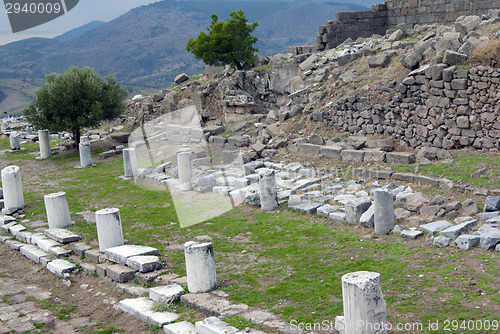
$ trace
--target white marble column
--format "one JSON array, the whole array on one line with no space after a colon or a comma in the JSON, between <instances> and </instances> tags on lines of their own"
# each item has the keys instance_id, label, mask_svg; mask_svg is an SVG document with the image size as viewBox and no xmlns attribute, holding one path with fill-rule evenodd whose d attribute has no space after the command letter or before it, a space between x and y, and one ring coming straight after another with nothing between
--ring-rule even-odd
<instances>
[{"instance_id":1,"label":"white marble column","mask_svg":"<svg viewBox=\"0 0 500 334\"><path fill-rule=\"evenodd\" d=\"M277 188L276 183L275 170L268 169L259 172L259 176L260 196L261 209L265 211L272 211L278 208L277 194Z\"/></svg>"},{"instance_id":2,"label":"white marble column","mask_svg":"<svg viewBox=\"0 0 500 334\"><path fill-rule=\"evenodd\" d=\"M124 177L135 178L138 174L137 164L136 157L136 153L135 148L128 148L123 150L124 173Z\"/></svg>"},{"instance_id":3,"label":"white marble column","mask_svg":"<svg viewBox=\"0 0 500 334\"><path fill-rule=\"evenodd\" d=\"M380 274L375 272L360 271L347 274L342 276L342 287L345 330L345 334L383 334L387 333L386 326L387 322L386 311L386 304L381 291L381 281Z\"/></svg>"},{"instance_id":4,"label":"white marble column","mask_svg":"<svg viewBox=\"0 0 500 334\"><path fill-rule=\"evenodd\" d=\"M18 166L8 166L1 170L1 176L3 192L4 202L4 209L1 211L5 214L11 214L24 207L24 202L22 184L20 170Z\"/></svg>"},{"instance_id":5,"label":"white marble column","mask_svg":"<svg viewBox=\"0 0 500 334\"><path fill-rule=\"evenodd\" d=\"M394 206L394 200L392 195L390 192L378 189L374 193L374 229L376 234L380 235L384 235L393 229L395 225Z\"/></svg>"},{"instance_id":6,"label":"white marble column","mask_svg":"<svg viewBox=\"0 0 500 334\"><path fill-rule=\"evenodd\" d=\"M49 229L60 228L64 228L68 227L72 225L70 215L68 202L66 193L61 192L49 194L44 196L45 207L48 221Z\"/></svg>"},{"instance_id":7,"label":"white marble column","mask_svg":"<svg viewBox=\"0 0 500 334\"><path fill-rule=\"evenodd\" d=\"M49 158L51 154L50 139L49 130L39 130L38 133L39 137L40 157L41 159L45 159Z\"/></svg>"},{"instance_id":8,"label":"white marble column","mask_svg":"<svg viewBox=\"0 0 500 334\"><path fill-rule=\"evenodd\" d=\"M98 237L99 249L102 252L109 248L124 245L123 233L122 228L120 216L119 209L115 208L109 208L100 210L95 213L96 217L96 221Z\"/></svg>"},{"instance_id":9,"label":"white marble column","mask_svg":"<svg viewBox=\"0 0 500 334\"><path fill-rule=\"evenodd\" d=\"M17 132L11 132L9 136L11 150L20 150L20 142L19 133Z\"/></svg>"},{"instance_id":10,"label":"white marble column","mask_svg":"<svg viewBox=\"0 0 500 334\"><path fill-rule=\"evenodd\" d=\"M177 153L178 166L179 182L179 189L182 191L188 191L193 189L192 182L192 151L181 151Z\"/></svg>"},{"instance_id":11,"label":"white marble column","mask_svg":"<svg viewBox=\"0 0 500 334\"><path fill-rule=\"evenodd\" d=\"M217 284L215 264L213 247L212 243L199 243L192 241L184 243L188 290L192 293L200 293L212 291L217 288Z\"/></svg>"},{"instance_id":12,"label":"white marble column","mask_svg":"<svg viewBox=\"0 0 500 334\"><path fill-rule=\"evenodd\" d=\"M79 149L80 163L81 167L87 167L92 165L91 153L90 146L90 142L87 136L83 136L81 137L80 138Z\"/></svg>"}]
</instances>

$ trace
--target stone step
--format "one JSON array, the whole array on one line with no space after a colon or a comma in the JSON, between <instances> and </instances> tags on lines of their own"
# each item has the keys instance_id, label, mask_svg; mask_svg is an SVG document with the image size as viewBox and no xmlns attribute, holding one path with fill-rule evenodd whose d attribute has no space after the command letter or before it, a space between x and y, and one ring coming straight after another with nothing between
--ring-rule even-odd
<instances>
[{"instance_id":1,"label":"stone step","mask_svg":"<svg viewBox=\"0 0 500 334\"><path fill-rule=\"evenodd\" d=\"M168 305L179 300L181 296L184 292L184 289L178 284L170 284L165 286L160 286L149 289L149 298L154 301L159 302L163 304Z\"/></svg>"},{"instance_id":2,"label":"stone step","mask_svg":"<svg viewBox=\"0 0 500 334\"><path fill-rule=\"evenodd\" d=\"M194 324L191 323L186 321L183 321L179 322L166 325L163 328L164 332L168 334L197 334Z\"/></svg>"},{"instance_id":3,"label":"stone step","mask_svg":"<svg viewBox=\"0 0 500 334\"><path fill-rule=\"evenodd\" d=\"M159 254L158 250L154 248L146 246L132 245L123 245L106 249L104 253L106 257L109 261L121 264L126 265L127 258L134 256L156 255L160 255Z\"/></svg>"},{"instance_id":4,"label":"stone step","mask_svg":"<svg viewBox=\"0 0 500 334\"><path fill-rule=\"evenodd\" d=\"M142 273L146 273L161 269L163 266L158 257L153 255L149 256L144 256L131 256L126 259L126 265L133 269Z\"/></svg>"},{"instance_id":5,"label":"stone step","mask_svg":"<svg viewBox=\"0 0 500 334\"><path fill-rule=\"evenodd\" d=\"M201 334L233 334L239 331L238 329L234 327L229 325L218 318L214 317L209 317L202 321L197 321L195 324L196 333Z\"/></svg>"},{"instance_id":6,"label":"stone step","mask_svg":"<svg viewBox=\"0 0 500 334\"><path fill-rule=\"evenodd\" d=\"M36 246L34 245L22 245L19 250L21 254L28 258L37 263L41 263L41 257L50 258L50 254L42 250Z\"/></svg>"},{"instance_id":7,"label":"stone step","mask_svg":"<svg viewBox=\"0 0 500 334\"><path fill-rule=\"evenodd\" d=\"M59 247L63 245L56 241L49 238L43 234L41 233L36 233L38 234L33 234L31 238L31 243L37 246L44 251L49 253L51 248L55 247Z\"/></svg>"},{"instance_id":8,"label":"stone step","mask_svg":"<svg viewBox=\"0 0 500 334\"><path fill-rule=\"evenodd\" d=\"M176 321L180 316L171 312L157 312L151 311L155 303L150 299L143 297L139 298L129 299L125 299L119 302L119 306L122 311L131 315L139 319L143 322L150 325L154 325L163 326L170 323Z\"/></svg>"},{"instance_id":9,"label":"stone step","mask_svg":"<svg viewBox=\"0 0 500 334\"><path fill-rule=\"evenodd\" d=\"M81 237L68 230L64 229L57 228L55 229L48 229L44 231L44 234L49 238L58 242L62 244L65 244L74 242L78 241L82 239Z\"/></svg>"},{"instance_id":10,"label":"stone step","mask_svg":"<svg viewBox=\"0 0 500 334\"><path fill-rule=\"evenodd\" d=\"M0 225L4 225L8 223L15 222L16 220L16 219L10 216L5 215L1 215L0 213Z\"/></svg>"},{"instance_id":11,"label":"stone step","mask_svg":"<svg viewBox=\"0 0 500 334\"><path fill-rule=\"evenodd\" d=\"M75 269L75 265L71 263L68 261L61 259L57 259L51 261L47 263L47 269L54 274L60 277L67 278L69 278L69 273Z\"/></svg>"},{"instance_id":12,"label":"stone step","mask_svg":"<svg viewBox=\"0 0 500 334\"><path fill-rule=\"evenodd\" d=\"M191 293L182 295L180 299L183 304L188 306L198 311L208 315L226 317L230 317L235 316L249 310L249 306L245 304L232 304L226 299L216 295L212 293Z\"/></svg>"}]
</instances>

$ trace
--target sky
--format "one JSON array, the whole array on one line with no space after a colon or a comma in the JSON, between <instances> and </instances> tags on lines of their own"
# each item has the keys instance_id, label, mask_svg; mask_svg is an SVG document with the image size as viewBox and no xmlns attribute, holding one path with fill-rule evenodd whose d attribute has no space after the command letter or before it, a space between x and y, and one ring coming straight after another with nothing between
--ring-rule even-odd
<instances>
[{"instance_id":1,"label":"sky","mask_svg":"<svg viewBox=\"0 0 500 334\"><path fill-rule=\"evenodd\" d=\"M0 45L32 37L42 37L51 38L62 34L70 30L81 26L93 21L110 21L129 11L130 9L144 5L160 1L161 0L80 0L76 6L65 14L51 21L44 24L21 32L13 33L6 12L5 3L8 0L0 2ZM37 0L32 1L37 3Z\"/></svg>"}]
</instances>

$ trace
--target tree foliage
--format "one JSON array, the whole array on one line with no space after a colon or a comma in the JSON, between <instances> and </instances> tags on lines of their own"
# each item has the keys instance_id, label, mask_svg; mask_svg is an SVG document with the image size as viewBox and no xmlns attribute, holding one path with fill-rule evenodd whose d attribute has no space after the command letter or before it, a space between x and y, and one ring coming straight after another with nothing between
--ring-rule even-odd
<instances>
[{"instance_id":1,"label":"tree foliage","mask_svg":"<svg viewBox=\"0 0 500 334\"><path fill-rule=\"evenodd\" d=\"M257 42L257 38L252 35L253 30L257 27L258 23L247 24L248 19L245 16L242 10L231 12L227 22L219 21L216 14L211 15L212 21L207 34L203 31L198 35L197 39L190 38L186 45L186 50L194 54L197 59L202 59L205 64L214 66L227 65L232 65L238 69L242 69L242 65L246 62L253 63L255 56L253 54L259 50L252 46Z\"/></svg>"},{"instance_id":2,"label":"tree foliage","mask_svg":"<svg viewBox=\"0 0 500 334\"><path fill-rule=\"evenodd\" d=\"M37 90L35 99L23 112L27 120L38 129L47 129L53 131L68 131L73 133L75 141L79 144L80 136L80 129L86 127L94 127L104 120L112 120L121 114L125 108L124 100L128 94L127 90L120 85L114 76L107 76L105 82L91 67L71 67L63 74L52 73L46 76L46 84Z\"/></svg>"}]
</instances>

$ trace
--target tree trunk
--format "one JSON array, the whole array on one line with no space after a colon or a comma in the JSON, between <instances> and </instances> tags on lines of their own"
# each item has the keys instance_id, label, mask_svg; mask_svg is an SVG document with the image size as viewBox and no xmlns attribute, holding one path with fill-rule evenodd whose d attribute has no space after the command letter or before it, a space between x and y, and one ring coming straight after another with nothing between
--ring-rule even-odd
<instances>
[{"instance_id":1,"label":"tree trunk","mask_svg":"<svg viewBox=\"0 0 500 334\"><path fill-rule=\"evenodd\" d=\"M74 129L73 132L74 139L76 143L77 149L80 142L80 129L78 128L76 129Z\"/></svg>"}]
</instances>

